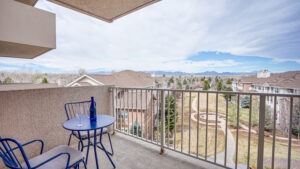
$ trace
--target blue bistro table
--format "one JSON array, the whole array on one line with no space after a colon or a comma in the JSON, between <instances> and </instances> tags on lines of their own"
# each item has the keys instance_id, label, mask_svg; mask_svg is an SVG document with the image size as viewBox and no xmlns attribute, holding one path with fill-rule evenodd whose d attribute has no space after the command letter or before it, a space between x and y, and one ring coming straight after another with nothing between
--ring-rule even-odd
<instances>
[{"instance_id":1,"label":"blue bistro table","mask_svg":"<svg viewBox=\"0 0 300 169\"><path fill-rule=\"evenodd\" d=\"M109 153L103 145L102 142L102 138L103 128L107 127L111 125L115 122L115 118L111 116L105 115L97 115L97 121L93 122L90 122L90 120L88 116L81 116L81 122L82 126L78 125L80 123L78 118L73 118L65 122L64 121L63 127L68 130L73 131L77 131L80 139L80 142L82 142L82 137L81 139L80 131L86 131L88 135L88 143L86 159L86 163L87 163L89 151L89 147L93 145L94 150L96 165L97 169L99 169L97 151L97 147L104 151L114 168L116 168L114 163L111 158ZM97 130L101 130L100 135L100 142L101 147L97 146L97 133L96 135ZM94 132L93 136L94 136L93 141L91 141L90 134L90 132Z\"/></svg>"}]
</instances>

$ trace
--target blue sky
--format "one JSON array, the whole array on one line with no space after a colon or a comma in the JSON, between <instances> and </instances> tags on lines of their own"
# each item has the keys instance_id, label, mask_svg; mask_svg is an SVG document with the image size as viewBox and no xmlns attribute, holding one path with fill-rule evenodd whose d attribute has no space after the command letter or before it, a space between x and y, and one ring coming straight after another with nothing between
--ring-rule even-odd
<instances>
[{"instance_id":1,"label":"blue sky","mask_svg":"<svg viewBox=\"0 0 300 169\"><path fill-rule=\"evenodd\" d=\"M262 1L258 0L248 1L241 0L233 1L227 0L217 1L195 0L182 1L178 0L164 0L123 17L111 23L107 23L89 16L61 7L44 0L39 0L36 7L56 14L57 49L48 52L34 59L19 59L0 57L0 71L42 72L65 73L77 72L80 68L92 72L99 70L104 71L117 71L128 69L139 71L153 71L158 70L192 72L214 71L221 72L248 72L268 69L272 72L281 72L293 70L300 70L300 1L292 0Z\"/></svg>"},{"instance_id":2,"label":"blue sky","mask_svg":"<svg viewBox=\"0 0 300 169\"><path fill-rule=\"evenodd\" d=\"M267 58L255 56L245 56L233 55L229 53L225 53L214 51L216 52L200 52L187 58L188 61L197 62L203 62L207 60L209 58L210 60L214 60L216 62L232 62L235 68L233 69L237 72L241 72L254 71L262 69L267 69L272 72L278 72L287 71L300 70L300 64L296 62L290 61L278 61L274 60L271 58ZM221 66L213 65L212 67L207 70L211 71L215 71L222 72L231 71L233 70L231 66Z\"/></svg>"}]
</instances>

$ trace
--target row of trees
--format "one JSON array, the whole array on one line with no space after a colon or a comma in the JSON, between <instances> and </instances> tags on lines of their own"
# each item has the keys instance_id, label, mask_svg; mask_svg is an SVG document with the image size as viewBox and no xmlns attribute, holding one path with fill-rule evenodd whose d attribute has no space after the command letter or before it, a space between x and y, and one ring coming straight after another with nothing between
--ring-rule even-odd
<instances>
[{"instance_id":1,"label":"row of trees","mask_svg":"<svg viewBox=\"0 0 300 169\"><path fill-rule=\"evenodd\" d=\"M209 89L214 88L219 91L226 89L224 90L226 91L230 91L231 86L232 82L235 79L231 78L226 79L226 83L224 85L222 77L216 76L214 81L213 82L212 77L205 77L205 76L200 78L194 77L193 76L189 77L182 78L180 75L179 78L176 78L172 76L173 77L170 77L167 83L168 85L168 87L172 87L172 85L178 89L184 89L188 90L192 88L199 88L201 85L202 83L202 89L205 90L211 90Z\"/></svg>"},{"instance_id":2,"label":"row of trees","mask_svg":"<svg viewBox=\"0 0 300 169\"><path fill-rule=\"evenodd\" d=\"M8 77L6 77L3 81L3 83L0 79L0 83L7 84L15 83L14 82L14 80L12 78ZM41 83L46 84L44 83L49 83L47 78L45 77L43 77L41 81Z\"/></svg>"}]
</instances>

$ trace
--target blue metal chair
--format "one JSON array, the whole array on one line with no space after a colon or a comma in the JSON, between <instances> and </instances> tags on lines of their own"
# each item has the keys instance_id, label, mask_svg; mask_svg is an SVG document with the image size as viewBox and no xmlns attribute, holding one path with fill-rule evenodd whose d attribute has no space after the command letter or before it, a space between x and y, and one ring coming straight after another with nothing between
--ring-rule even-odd
<instances>
[{"instance_id":1,"label":"blue metal chair","mask_svg":"<svg viewBox=\"0 0 300 169\"><path fill-rule=\"evenodd\" d=\"M89 115L89 109L91 102L91 100L87 100L89 101L71 102L66 102L64 106L67 117L68 120L76 117L76 114ZM76 131L72 131L70 134L68 142L68 145L70 145L71 140L72 136L74 136L79 140L78 143L78 150L84 151L83 150L83 148L88 146L89 145L84 145L83 141L87 139L88 139L88 133L87 131L81 131L79 137L79 133ZM113 156L114 153L110 135L107 128L103 128L103 133L101 134L107 134L110 144L111 152L108 152L109 154ZM89 136L92 137L94 136L94 132L90 132ZM100 136L100 130L97 130L96 134ZM101 146L97 146L101 149L103 148ZM97 144L99 143L98 141ZM81 136L81 140L80 138Z\"/></svg>"},{"instance_id":2,"label":"blue metal chair","mask_svg":"<svg viewBox=\"0 0 300 169\"><path fill-rule=\"evenodd\" d=\"M58 146L44 153L43 152L44 144L42 140L33 140L24 144L20 144L19 142L14 139L10 138L0 138L0 155L6 167L13 169L67 169L74 168L79 169L80 163L83 163L85 169L86 169L86 165L84 161L84 157L81 152L70 147L64 145ZM40 143L41 148L38 156L28 159L28 158L24 149L25 146L32 144L33 143Z\"/></svg>"}]
</instances>

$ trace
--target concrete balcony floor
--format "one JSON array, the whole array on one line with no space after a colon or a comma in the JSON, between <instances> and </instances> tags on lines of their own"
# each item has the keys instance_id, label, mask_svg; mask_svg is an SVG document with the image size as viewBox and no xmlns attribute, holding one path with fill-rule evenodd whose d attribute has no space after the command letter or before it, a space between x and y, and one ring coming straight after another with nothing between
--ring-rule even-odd
<instances>
[{"instance_id":1,"label":"concrete balcony floor","mask_svg":"<svg viewBox=\"0 0 300 169\"><path fill-rule=\"evenodd\" d=\"M162 155L159 154L160 150L160 147L132 137L116 132L116 134L112 136L112 140L115 154L112 158L115 163L116 168L123 169L218 169L223 168L206 162L186 156L182 154L168 150ZM99 149L97 149L98 155L99 168L104 169L113 169L113 168L109 161L104 152ZM90 150L87 168L90 169L95 169L95 161L93 148L91 146ZM104 145L109 149L109 143L106 135L104 135ZM73 146L77 145L74 138ZM86 153L86 149L85 147L84 153Z\"/></svg>"}]
</instances>

